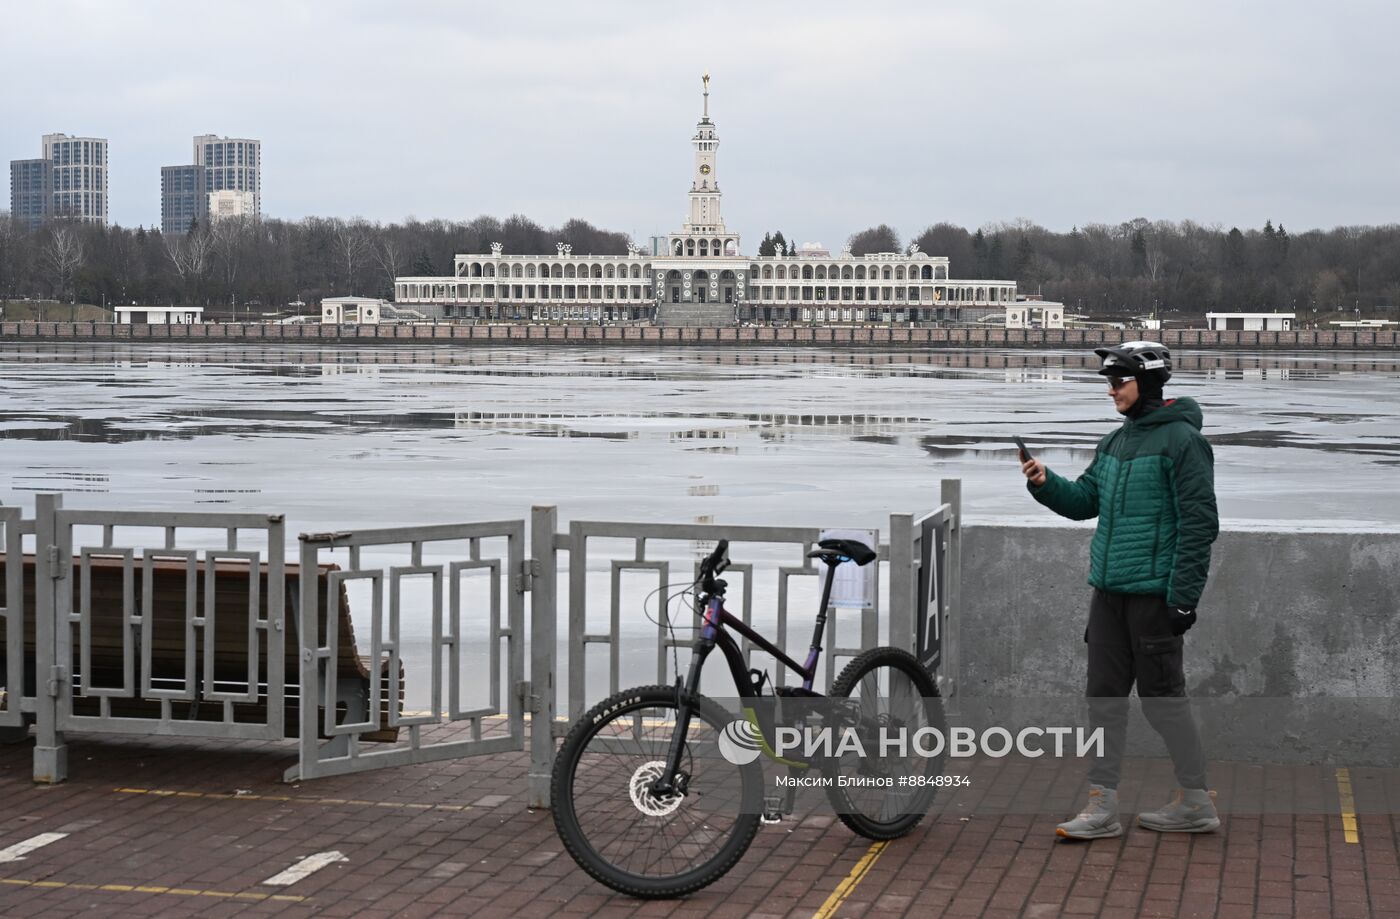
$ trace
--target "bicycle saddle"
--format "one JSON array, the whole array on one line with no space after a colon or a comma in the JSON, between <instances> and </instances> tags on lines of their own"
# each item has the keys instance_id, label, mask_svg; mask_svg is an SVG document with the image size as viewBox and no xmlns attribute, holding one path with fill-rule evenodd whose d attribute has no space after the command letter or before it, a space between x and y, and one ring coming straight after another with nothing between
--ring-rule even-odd
<instances>
[{"instance_id":1,"label":"bicycle saddle","mask_svg":"<svg viewBox=\"0 0 1400 919\"><path fill-rule=\"evenodd\" d=\"M835 564L848 559L855 562L858 566L863 566L876 559L877 553L866 545L856 540L838 539L826 539L818 542L819 549L807 553L808 558L819 558L830 564Z\"/></svg>"}]
</instances>

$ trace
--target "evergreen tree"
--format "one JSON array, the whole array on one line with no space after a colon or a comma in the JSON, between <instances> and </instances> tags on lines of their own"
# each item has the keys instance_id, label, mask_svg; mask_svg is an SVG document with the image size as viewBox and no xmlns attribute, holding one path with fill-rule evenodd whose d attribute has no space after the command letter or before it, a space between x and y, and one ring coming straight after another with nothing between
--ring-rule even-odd
<instances>
[{"instance_id":1,"label":"evergreen tree","mask_svg":"<svg viewBox=\"0 0 1400 919\"><path fill-rule=\"evenodd\" d=\"M1138 229L1131 235L1130 250L1132 258L1135 275L1144 275L1147 270L1147 244L1142 230Z\"/></svg>"},{"instance_id":2,"label":"evergreen tree","mask_svg":"<svg viewBox=\"0 0 1400 919\"><path fill-rule=\"evenodd\" d=\"M1022 234L1018 242L1013 269L1013 277L1017 280L1025 280L1034 256L1034 250L1028 235Z\"/></svg>"},{"instance_id":3,"label":"evergreen tree","mask_svg":"<svg viewBox=\"0 0 1400 919\"><path fill-rule=\"evenodd\" d=\"M773 256L774 252L774 247L771 234L766 232L760 245L758 251L758 256L763 257Z\"/></svg>"},{"instance_id":4,"label":"evergreen tree","mask_svg":"<svg viewBox=\"0 0 1400 919\"><path fill-rule=\"evenodd\" d=\"M1247 259L1244 236L1238 228L1234 226L1223 240L1222 245L1223 264L1227 272L1236 273L1244 270L1247 265Z\"/></svg>"},{"instance_id":5,"label":"evergreen tree","mask_svg":"<svg viewBox=\"0 0 1400 919\"><path fill-rule=\"evenodd\" d=\"M987 278L992 279L1000 278L1004 273L1004 255L1002 239L1000 234L994 234L987 256Z\"/></svg>"},{"instance_id":6,"label":"evergreen tree","mask_svg":"<svg viewBox=\"0 0 1400 919\"><path fill-rule=\"evenodd\" d=\"M422 248L412 264L412 275L416 277L432 277L437 275L433 261L426 248Z\"/></svg>"},{"instance_id":7,"label":"evergreen tree","mask_svg":"<svg viewBox=\"0 0 1400 919\"><path fill-rule=\"evenodd\" d=\"M774 255L782 256L787 254L787 243L782 231L777 231L773 234L772 241L772 250Z\"/></svg>"},{"instance_id":8,"label":"evergreen tree","mask_svg":"<svg viewBox=\"0 0 1400 919\"><path fill-rule=\"evenodd\" d=\"M974 261L974 275L979 278L987 276L988 256L986 238L983 230L979 228L974 235L972 241L972 249Z\"/></svg>"}]
</instances>

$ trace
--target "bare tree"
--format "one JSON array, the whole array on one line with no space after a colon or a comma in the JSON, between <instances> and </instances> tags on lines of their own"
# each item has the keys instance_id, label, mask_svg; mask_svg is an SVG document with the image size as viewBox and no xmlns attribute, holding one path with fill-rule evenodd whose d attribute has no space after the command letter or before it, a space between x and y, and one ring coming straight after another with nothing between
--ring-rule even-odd
<instances>
[{"instance_id":1,"label":"bare tree","mask_svg":"<svg viewBox=\"0 0 1400 919\"><path fill-rule=\"evenodd\" d=\"M887 224L881 224L856 233L850 236L847 243L847 247L852 253L857 256L873 252L899 252L902 247L897 232Z\"/></svg>"},{"instance_id":2,"label":"bare tree","mask_svg":"<svg viewBox=\"0 0 1400 919\"><path fill-rule=\"evenodd\" d=\"M0 212L0 303L7 303L12 296L18 273L18 257L23 235L20 225L8 212Z\"/></svg>"},{"instance_id":3,"label":"bare tree","mask_svg":"<svg viewBox=\"0 0 1400 919\"><path fill-rule=\"evenodd\" d=\"M231 304L236 306L237 291L235 286L237 279L243 247L253 224L252 218L245 215L239 215L219 218L211 223L209 233L211 248L222 268L222 276Z\"/></svg>"},{"instance_id":4,"label":"bare tree","mask_svg":"<svg viewBox=\"0 0 1400 919\"><path fill-rule=\"evenodd\" d=\"M1166 262L1166 255L1160 239L1160 226L1154 226L1151 230L1143 233L1143 238L1145 245L1144 264L1149 280L1154 283L1158 281Z\"/></svg>"},{"instance_id":5,"label":"bare tree","mask_svg":"<svg viewBox=\"0 0 1400 919\"><path fill-rule=\"evenodd\" d=\"M185 234L166 234L162 237L166 252L180 281L185 301L189 300L191 284L196 283L203 278L207 269L213 243L212 234L205 228L198 225Z\"/></svg>"},{"instance_id":6,"label":"bare tree","mask_svg":"<svg viewBox=\"0 0 1400 919\"><path fill-rule=\"evenodd\" d=\"M331 224L332 233L337 253L345 267L347 292L353 295L355 291L355 273L357 266L361 264L370 248L371 239L368 224L363 218L357 217L347 221L336 219Z\"/></svg>"},{"instance_id":7,"label":"bare tree","mask_svg":"<svg viewBox=\"0 0 1400 919\"><path fill-rule=\"evenodd\" d=\"M84 261L85 253L83 242L74 228L64 223L53 227L45 253L46 259L53 272L57 282L58 296L60 300L71 291L75 274ZM69 302L75 302L75 292L71 292L73 299Z\"/></svg>"},{"instance_id":8,"label":"bare tree","mask_svg":"<svg viewBox=\"0 0 1400 919\"><path fill-rule=\"evenodd\" d=\"M404 257L402 248L397 238L390 233L380 231L378 240L372 246L375 259L386 275L388 289L392 291L395 280L399 273L400 266Z\"/></svg>"}]
</instances>

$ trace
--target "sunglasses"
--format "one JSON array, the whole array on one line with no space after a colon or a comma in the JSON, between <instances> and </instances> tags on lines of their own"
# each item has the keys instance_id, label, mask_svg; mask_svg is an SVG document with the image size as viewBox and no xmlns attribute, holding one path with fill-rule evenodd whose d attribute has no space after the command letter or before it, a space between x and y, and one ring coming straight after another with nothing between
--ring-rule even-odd
<instances>
[{"instance_id":1,"label":"sunglasses","mask_svg":"<svg viewBox=\"0 0 1400 919\"><path fill-rule=\"evenodd\" d=\"M1136 380L1132 377L1108 377L1107 379L1110 390L1118 391Z\"/></svg>"}]
</instances>

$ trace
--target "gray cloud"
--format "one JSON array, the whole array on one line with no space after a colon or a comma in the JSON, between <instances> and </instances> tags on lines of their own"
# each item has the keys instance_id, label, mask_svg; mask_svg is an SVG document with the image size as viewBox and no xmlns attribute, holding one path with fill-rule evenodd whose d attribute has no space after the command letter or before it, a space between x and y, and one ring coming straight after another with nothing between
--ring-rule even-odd
<instances>
[{"instance_id":1,"label":"gray cloud","mask_svg":"<svg viewBox=\"0 0 1400 919\"><path fill-rule=\"evenodd\" d=\"M125 225L159 223L159 166L188 161L191 135L207 131L264 140L264 210L272 216L359 215L375 220L523 213L548 224L577 216L642 237L678 228L684 212L701 71L713 74L712 112L723 140L718 162L727 220L753 250L767 228L837 248L853 230L888 221L907 236L940 219L971 226L1025 218L1059 229L1138 216L1258 226L1268 217L1293 228L1396 221L1399 90L1388 42L1400 29L1400 11L1382 3L1106 3L890 4L784 3L480 5L447 3L249 3L202 9L174 3L43 3L12 8L4 81L25 88L0 97L0 152L6 159L35 156L44 131L101 135L111 139L112 218Z\"/></svg>"}]
</instances>

